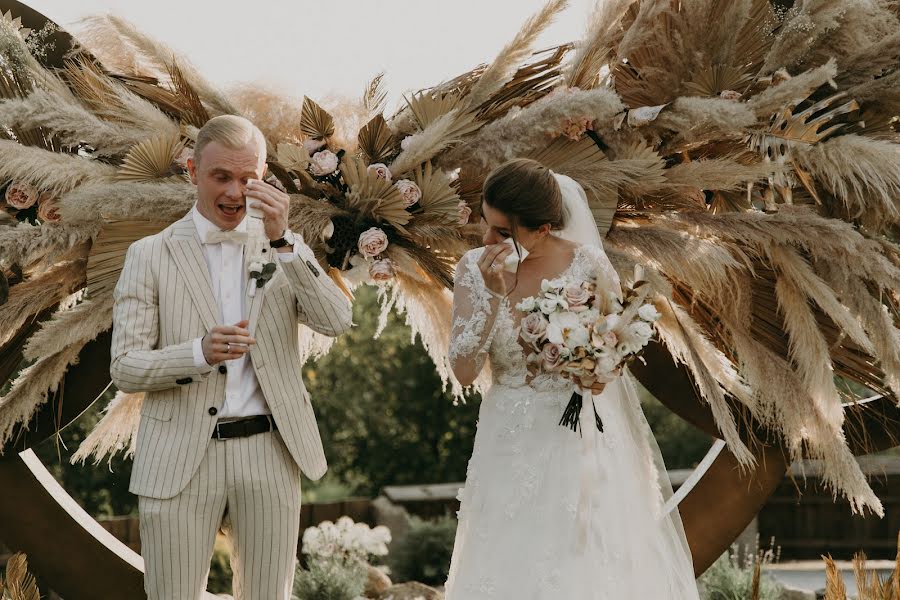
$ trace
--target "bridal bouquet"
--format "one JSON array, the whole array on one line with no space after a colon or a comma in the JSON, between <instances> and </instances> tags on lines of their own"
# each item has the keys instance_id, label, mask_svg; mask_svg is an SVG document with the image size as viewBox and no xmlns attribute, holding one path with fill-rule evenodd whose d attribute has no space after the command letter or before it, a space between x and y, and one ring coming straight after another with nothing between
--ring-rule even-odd
<instances>
[{"instance_id":1,"label":"bridal bouquet","mask_svg":"<svg viewBox=\"0 0 900 600\"><path fill-rule=\"evenodd\" d=\"M581 389L588 389L596 382L612 382L624 365L637 358L654 334L652 324L661 317L652 303L646 301L648 283L642 280L642 271L637 266L634 285L623 288L623 297L595 281L582 281L566 277L542 281L540 294L526 298L516 305L517 310L526 314L520 324L519 337L528 350L527 367L532 378L542 374L556 374L575 380L578 386L563 414L560 424L577 430L582 401ZM602 423L595 412L596 425L602 432Z\"/></svg>"}]
</instances>

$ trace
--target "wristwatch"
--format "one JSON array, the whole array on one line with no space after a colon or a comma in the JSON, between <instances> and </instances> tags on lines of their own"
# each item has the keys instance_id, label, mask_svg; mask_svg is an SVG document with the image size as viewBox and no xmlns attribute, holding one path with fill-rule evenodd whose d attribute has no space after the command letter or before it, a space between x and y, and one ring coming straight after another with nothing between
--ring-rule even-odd
<instances>
[{"instance_id":1,"label":"wristwatch","mask_svg":"<svg viewBox=\"0 0 900 600\"><path fill-rule=\"evenodd\" d=\"M295 245L296 239L295 234L288 229L286 229L280 238L273 240L269 240L270 247L277 249L290 245L291 246Z\"/></svg>"}]
</instances>

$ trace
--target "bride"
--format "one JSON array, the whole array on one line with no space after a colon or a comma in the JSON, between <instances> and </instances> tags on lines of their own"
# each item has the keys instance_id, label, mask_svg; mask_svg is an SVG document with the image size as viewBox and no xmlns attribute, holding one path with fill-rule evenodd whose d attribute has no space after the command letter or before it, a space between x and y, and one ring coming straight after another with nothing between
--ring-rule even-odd
<instances>
[{"instance_id":1,"label":"bride","mask_svg":"<svg viewBox=\"0 0 900 600\"><path fill-rule=\"evenodd\" d=\"M456 271L450 357L454 372L462 385L472 384L490 359L491 382L483 397L474 448L462 494L459 522L446 591L447 600L547 600L604 599L677 600L698 598L690 554L676 510L663 514L664 501L671 493L667 475L628 374L592 387L593 397L585 396L581 422L591 425L575 432L558 424L575 386L570 380L545 375L527 380L524 349L518 342L519 313L514 308L522 299L539 294L542 280L565 275L582 281L600 276L617 291L619 279L605 254L582 188L570 178L553 173L535 161L518 158L495 169L484 183L482 214L487 227L483 247L469 252L461 260ZM515 246L503 242L509 237L528 253L512 273L503 267ZM602 421L603 431L595 429L591 401Z\"/></svg>"}]
</instances>

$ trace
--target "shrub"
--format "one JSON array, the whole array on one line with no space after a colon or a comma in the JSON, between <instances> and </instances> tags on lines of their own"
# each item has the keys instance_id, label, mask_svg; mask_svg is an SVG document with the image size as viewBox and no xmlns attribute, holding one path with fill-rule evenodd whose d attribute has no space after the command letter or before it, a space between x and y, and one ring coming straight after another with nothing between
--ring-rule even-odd
<instances>
[{"instance_id":1,"label":"shrub","mask_svg":"<svg viewBox=\"0 0 900 600\"><path fill-rule=\"evenodd\" d=\"M767 566L778 560L775 550L759 551L757 542L754 553L745 549L746 560L740 561L738 546L732 546L730 552L724 554L700 577L701 596L702 600L781 600L783 587L769 575L762 571ZM758 593L754 593L754 576L758 565L761 571Z\"/></svg>"},{"instance_id":2,"label":"shrub","mask_svg":"<svg viewBox=\"0 0 900 600\"><path fill-rule=\"evenodd\" d=\"M393 579L398 582L409 581L416 581L430 585L441 585L445 583L449 568L455 537L457 522L454 518L448 516L432 521L426 521L413 516L408 532L394 543L388 561Z\"/></svg>"},{"instance_id":3,"label":"shrub","mask_svg":"<svg viewBox=\"0 0 900 600\"><path fill-rule=\"evenodd\" d=\"M367 575L367 566L359 560L334 556L325 558L319 557L310 557L307 568L298 568L294 583L292 600L353 600L363 594Z\"/></svg>"}]
</instances>

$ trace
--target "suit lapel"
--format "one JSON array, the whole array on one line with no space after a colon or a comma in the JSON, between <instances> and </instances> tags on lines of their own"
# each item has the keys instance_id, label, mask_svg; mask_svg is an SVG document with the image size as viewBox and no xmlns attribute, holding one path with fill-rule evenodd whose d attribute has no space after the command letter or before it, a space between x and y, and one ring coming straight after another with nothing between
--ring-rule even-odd
<instances>
[{"instance_id":1,"label":"suit lapel","mask_svg":"<svg viewBox=\"0 0 900 600\"><path fill-rule=\"evenodd\" d=\"M208 268L190 211L186 216L173 225L173 232L166 242L177 268L184 279L188 282L187 289L205 324L209 330L219 324L219 310L214 298Z\"/></svg>"}]
</instances>

